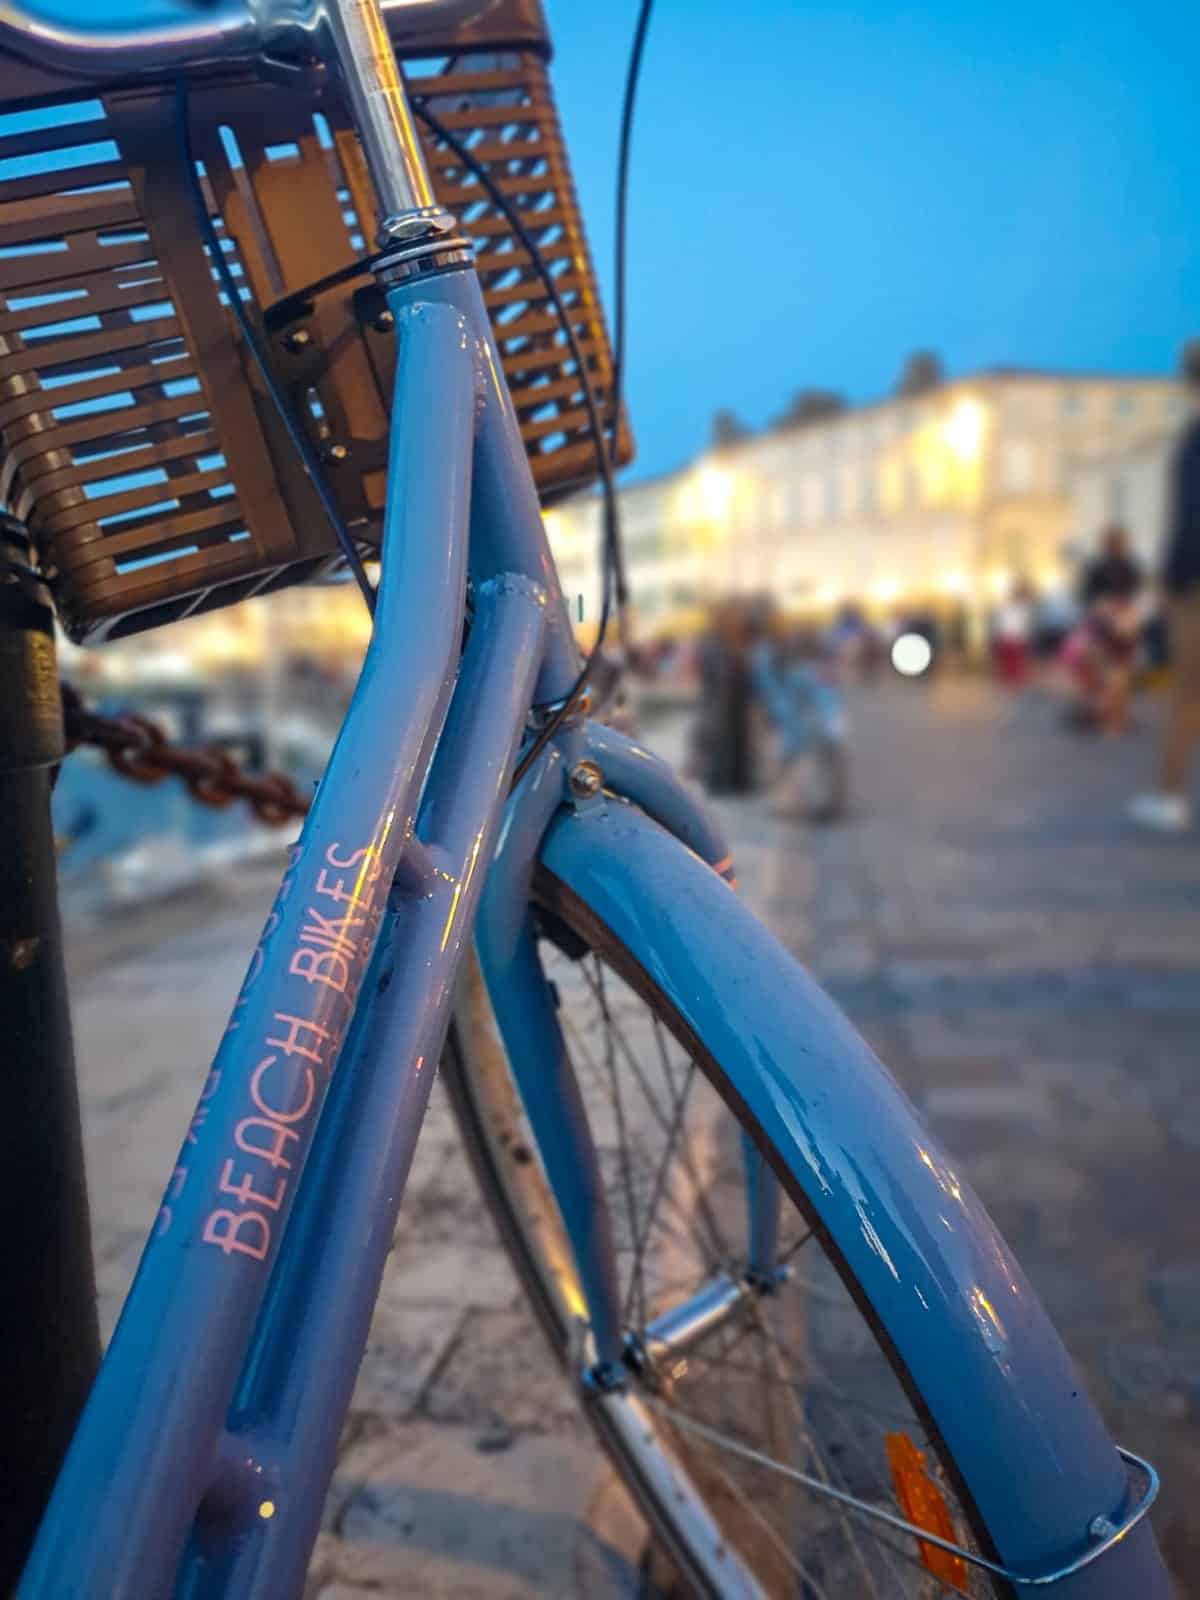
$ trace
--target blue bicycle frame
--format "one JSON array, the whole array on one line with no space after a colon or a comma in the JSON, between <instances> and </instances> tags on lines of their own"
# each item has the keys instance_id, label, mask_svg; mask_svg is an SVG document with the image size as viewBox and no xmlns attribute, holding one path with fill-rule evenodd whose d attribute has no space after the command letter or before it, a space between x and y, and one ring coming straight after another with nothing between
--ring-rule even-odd
<instances>
[{"instance_id":1,"label":"blue bicycle frame","mask_svg":"<svg viewBox=\"0 0 1200 1600\"><path fill-rule=\"evenodd\" d=\"M37 1599L293 1594L300 1590L408 1170L449 1018L455 979L483 895L477 938L489 993L575 1253L598 1362L619 1361L621 1334L609 1225L589 1134L573 1096L551 1000L536 957L528 900L537 859L603 915L720 1060L863 1283L919 1383L957 1460L1026 1461L1023 1478L991 1485L991 1534L1009 1562L1033 1571L1086 1547L1087 1520L1123 1511L1126 1475L1020 1272L977 1203L858 1036L728 890L729 857L718 831L664 766L607 728L574 725L551 744L504 811L510 773L531 705L561 696L577 674L576 655L516 424L472 272L457 271L389 293L405 355L397 377L385 542L375 630L355 697L201 1095L138 1273L55 1492L20 1592ZM1144 1526L1087 1574L1087 1595L1126 1595ZM769 1259L773 1180L755 1153L748 1169L757 1250ZM578 800L563 778L584 758L601 767L606 793ZM1062 1506L1055 1538L1029 1546L1030 1509ZM994 1417L1021 1436L998 1448ZM473 605L465 650L461 646L469 579ZM1055 1591L1080 1595L1084 1574Z\"/></svg>"},{"instance_id":2,"label":"blue bicycle frame","mask_svg":"<svg viewBox=\"0 0 1200 1600\"><path fill-rule=\"evenodd\" d=\"M474 932L490 1000L574 1254L597 1371L618 1371L623 1338L604 1190L535 945L529 892L539 862L613 931L713 1057L775 1152L773 1168L747 1146L748 1267L770 1272L780 1180L802 1197L855 1276L963 1473L1002 1560L1027 1573L1068 1564L1089 1550L1096 1517L1120 1524L1129 1497L1124 1469L1026 1282L980 1206L873 1055L795 963L737 902L720 833L666 767L614 732L578 721L561 729L509 800L513 761L536 708L562 699L580 667L520 436L473 271L460 266L391 287L388 296L402 350L394 403L382 570L374 633L352 705L203 1088L130 1294L61 1475L19 1593L31 1600L295 1595L302 1583L464 955ZM1058 1584L1057 1596L1166 1598L1145 1580L1153 1536L1144 1522L1095 1564ZM602 788L568 781L583 761L600 769Z\"/></svg>"}]
</instances>

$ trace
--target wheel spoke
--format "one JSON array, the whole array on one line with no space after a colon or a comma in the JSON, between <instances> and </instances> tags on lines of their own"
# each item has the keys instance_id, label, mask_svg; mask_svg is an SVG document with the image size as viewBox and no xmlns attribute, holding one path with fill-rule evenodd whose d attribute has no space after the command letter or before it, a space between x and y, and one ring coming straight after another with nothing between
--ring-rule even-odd
<instances>
[{"instance_id":1,"label":"wheel spoke","mask_svg":"<svg viewBox=\"0 0 1200 1600\"><path fill-rule=\"evenodd\" d=\"M707 1223L708 1219L702 1208L695 1215L684 1210L677 1197L668 1188L662 1197L677 1216L691 1237L701 1262L710 1270L729 1263L721 1238L710 1228L707 1240L697 1230L697 1220ZM612 1088L585 1041L569 1021L566 1030L576 1043L594 1081L612 1099ZM648 1169L654 1165L653 1160L641 1139L628 1139Z\"/></svg>"},{"instance_id":2,"label":"wheel spoke","mask_svg":"<svg viewBox=\"0 0 1200 1600\"><path fill-rule=\"evenodd\" d=\"M666 1405L656 1397L645 1397L647 1406L665 1417L669 1424L703 1439L728 1454L807 1489L822 1498L838 1502L856 1514L895 1528L899 1532L915 1539L920 1536L909 1532L898 1513L877 1507L813 1476L776 1461L673 1406ZM903 1558L948 1594L961 1594L930 1573L919 1559L892 1543L872 1527L871 1535L884 1549Z\"/></svg>"},{"instance_id":3,"label":"wheel spoke","mask_svg":"<svg viewBox=\"0 0 1200 1600\"><path fill-rule=\"evenodd\" d=\"M595 990L605 1022L605 1069L610 1083L620 1145L619 1154L631 1239L637 1240L640 1231L632 1176L631 1155L624 1110L624 1099L621 1087L621 1077L616 1068L613 1040L614 1034L605 993L603 968L595 957L596 973ZM635 1253L630 1289L636 1296L641 1323L645 1321L645 1302L641 1256Z\"/></svg>"},{"instance_id":4,"label":"wheel spoke","mask_svg":"<svg viewBox=\"0 0 1200 1600\"><path fill-rule=\"evenodd\" d=\"M640 1284L644 1255L671 1159L674 1153L696 1069L694 1060L689 1066L687 1079L682 1092L678 1097L667 1142L655 1176L642 1230L636 1244L634 1263L634 1279ZM623 1313L625 1321L629 1320L633 1286L632 1282ZM643 1294L640 1308L641 1314L638 1326L643 1329L646 1325L645 1302Z\"/></svg>"},{"instance_id":5,"label":"wheel spoke","mask_svg":"<svg viewBox=\"0 0 1200 1600\"><path fill-rule=\"evenodd\" d=\"M670 1054L664 1038L664 1030L660 1019L656 1016L652 1016L652 1022L656 1045L663 1074L671 1089L673 1101L678 1104L679 1093L675 1080L674 1071L670 1064ZM694 1059L689 1057L690 1062Z\"/></svg>"},{"instance_id":6,"label":"wheel spoke","mask_svg":"<svg viewBox=\"0 0 1200 1600\"><path fill-rule=\"evenodd\" d=\"M814 1236L814 1229L808 1228L804 1234L790 1244L784 1252L777 1253L775 1265L777 1269L782 1267L792 1260L801 1248L809 1242Z\"/></svg>"},{"instance_id":7,"label":"wheel spoke","mask_svg":"<svg viewBox=\"0 0 1200 1600\"><path fill-rule=\"evenodd\" d=\"M867 1306L843 1283L844 1265L793 1187L781 1187L782 1216L773 1260L779 1276L769 1287L748 1279L743 1129L764 1149L763 1134L729 1098L719 1066L658 1001L648 976L623 963L620 950L589 933L582 958L544 947L557 987L563 1037L582 1097L615 1225L622 1317L627 1329L643 1331L647 1359L630 1373L631 1393L644 1408L637 1429L617 1432L617 1455L647 1491L664 1537L692 1547L698 1574L710 1571L714 1533L773 1600L919 1599L960 1592L925 1565L928 1548L900 1514L886 1451L886 1435L899 1428L927 1454L957 1530L970 1526L942 1470L941 1448L917 1421ZM712 1519L702 1537L674 1509L661 1465L672 1460ZM987 1574L972 1567L970 1594L992 1593ZM549 1194L540 1162L531 1175Z\"/></svg>"},{"instance_id":8,"label":"wheel spoke","mask_svg":"<svg viewBox=\"0 0 1200 1600\"><path fill-rule=\"evenodd\" d=\"M824 1461L824 1457L802 1412L797 1393L789 1386L787 1397L800 1438L808 1448L809 1457L816 1463L819 1475L826 1484L831 1483L831 1475ZM870 1571L859 1545L857 1533L844 1511L839 1511L839 1518L844 1536L867 1583L875 1590ZM784 1359L781 1346L771 1330L767 1329L761 1311L757 1319L761 1331L768 1332L769 1337L763 1341L763 1360L768 1360L773 1356L777 1363ZM841 1486L845 1487L844 1479Z\"/></svg>"},{"instance_id":9,"label":"wheel spoke","mask_svg":"<svg viewBox=\"0 0 1200 1600\"><path fill-rule=\"evenodd\" d=\"M681 1163L692 1184L694 1200L715 1240L719 1256L723 1262L729 1262L732 1258L722 1232L708 1203L705 1185L698 1176L690 1139L685 1135L681 1151ZM647 1082L646 1076L624 1034L609 1014L605 1020L643 1094L660 1129L666 1134L670 1123Z\"/></svg>"},{"instance_id":10,"label":"wheel spoke","mask_svg":"<svg viewBox=\"0 0 1200 1600\"><path fill-rule=\"evenodd\" d=\"M753 1520L765 1533L772 1545L788 1565L809 1587L813 1594L813 1600L828 1600L827 1592L800 1559L794 1550L789 1549L777 1530L728 1470L718 1461L713 1461L712 1466L730 1493L736 1498Z\"/></svg>"}]
</instances>

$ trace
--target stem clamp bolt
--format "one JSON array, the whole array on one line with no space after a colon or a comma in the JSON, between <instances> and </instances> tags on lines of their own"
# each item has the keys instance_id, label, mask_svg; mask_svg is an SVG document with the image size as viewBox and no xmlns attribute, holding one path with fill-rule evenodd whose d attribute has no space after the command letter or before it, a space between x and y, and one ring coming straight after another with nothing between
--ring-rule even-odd
<instances>
[{"instance_id":1,"label":"stem clamp bolt","mask_svg":"<svg viewBox=\"0 0 1200 1600\"><path fill-rule=\"evenodd\" d=\"M599 793L602 787L602 773L597 764L589 760L584 760L577 763L570 772L568 781L571 794L580 799L593 797Z\"/></svg>"}]
</instances>

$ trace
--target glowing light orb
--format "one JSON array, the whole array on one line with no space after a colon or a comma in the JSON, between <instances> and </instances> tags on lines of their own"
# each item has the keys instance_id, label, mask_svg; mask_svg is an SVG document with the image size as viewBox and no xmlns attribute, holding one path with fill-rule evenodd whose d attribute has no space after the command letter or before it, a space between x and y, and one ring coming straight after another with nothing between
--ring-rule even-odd
<instances>
[{"instance_id":1,"label":"glowing light orb","mask_svg":"<svg viewBox=\"0 0 1200 1600\"><path fill-rule=\"evenodd\" d=\"M932 661L933 651L928 639L923 635L911 632L898 635L891 648L891 664L900 675L908 677L918 677L928 669Z\"/></svg>"}]
</instances>

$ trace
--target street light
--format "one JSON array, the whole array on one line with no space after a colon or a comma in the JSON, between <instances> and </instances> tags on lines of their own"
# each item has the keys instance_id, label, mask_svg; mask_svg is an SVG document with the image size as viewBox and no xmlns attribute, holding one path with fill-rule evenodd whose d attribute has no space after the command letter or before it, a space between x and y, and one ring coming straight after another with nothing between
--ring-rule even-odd
<instances>
[{"instance_id":1,"label":"street light","mask_svg":"<svg viewBox=\"0 0 1200 1600\"><path fill-rule=\"evenodd\" d=\"M919 677L927 671L933 660L933 650L928 638L920 633L909 632L899 635L892 645L891 654L892 665L899 675L906 677Z\"/></svg>"},{"instance_id":2,"label":"street light","mask_svg":"<svg viewBox=\"0 0 1200 1600\"><path fill-rule=\"evenodd\" d=\"M705 465L700 471L698 481L699 492L707 517L713 521L723 521L731 506L734 490L734 481L732 473L712 465Z\"/></svg>"},{"instance_id":3,"label":"street light","mask_svg":"<svg viewBox=\"0 0 1200 1600\"><path fill-rule=\"evenodd\" d=\"M953 455L962 463L971 463L978 459L983 441L987 418L983 405L975 399L964 397L957 401L941 426L942 437Z\"/></svg>"},{"instance_id":4,"label":"street light","mask_svg":"<svg viewBox=\"0 0 1200 1600\"><path fill-rule=\"evenodd\" d=\"M966 574L961 571L953 570L940 573L938 580L938 588L942 593L953 596L962 596L966 594L969 588L969 582Z\"/></svg>"}]
</instances>

